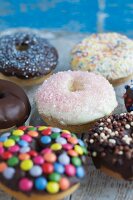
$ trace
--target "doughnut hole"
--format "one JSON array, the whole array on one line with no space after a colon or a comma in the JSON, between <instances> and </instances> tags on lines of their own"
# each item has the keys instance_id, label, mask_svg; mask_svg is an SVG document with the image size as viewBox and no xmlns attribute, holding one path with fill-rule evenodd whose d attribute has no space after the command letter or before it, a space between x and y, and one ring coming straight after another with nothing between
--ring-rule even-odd
<instances>
[{"instance_id":1,"label":"doughnut hole","mask_svg":"<svg viewBox=\"0 0 133 200\"><path fill-rule=\"evenodd\" d=\"M69 88L70 91L73 92L80 91L84 90L84 85L82 80L73 80L70 85Z\"/></svg>"},{"instance_id":2,"label":"doughnut hole","mask_svg":"<svg viewBox=\"0 0 133 200\"><path fill-rule=\"evenodd\" d=\"M16 49L19 51L24 51L28 50L29 46L29 44L24 42L20 44L16 44Z\"/></svg>"},{"instance_id":3,"label":"doughnut hole","mask_svg":"<svg viewBox=\"0 0 133 200\"><path fill-rule=\"evenodd\" d=\"M6 95L4 92L0 92L0 99L3 99Z\"/></svg>"}]
</instances>

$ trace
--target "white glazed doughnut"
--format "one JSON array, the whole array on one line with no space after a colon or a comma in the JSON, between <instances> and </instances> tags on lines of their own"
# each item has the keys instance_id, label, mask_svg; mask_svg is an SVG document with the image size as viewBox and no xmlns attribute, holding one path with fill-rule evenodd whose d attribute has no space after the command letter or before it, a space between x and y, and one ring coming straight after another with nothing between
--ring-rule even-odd
<instances>
[{"instance_id":1,"label":"white glazed doughnut","mask_svg":"<svg viewBox=\"0 0 133 200\"><path fill-rule=\"evenodd\" d=\"M115 93L113 88L111 84L103 77L90 72L74 71L67 71L63 72L59 72L53 75L43 83L38 90L35 97L38 109L40 115L44 116L50 119L51 118L56 119L60 124L67 125L79 125L88 123L107 115L108 115L116 108L117 104Z\"/></svg>"},{"instance_id":2,"label":"white glazed doughnut","mask_svg":"<svg viewBox=\"0 0 133 200\"><path fill-rule=\"evenodd\" d=\"M84 70L91 71L102 74L105 77L109 80L116 80L130 76L133 74L133 40L130 39L123 35L116 33L102 33L98 34L93 34L83 40L78 44L74 47L71 53L72 58L71 59L71 65L73 70Z\"/></svg>"}]
</instances>

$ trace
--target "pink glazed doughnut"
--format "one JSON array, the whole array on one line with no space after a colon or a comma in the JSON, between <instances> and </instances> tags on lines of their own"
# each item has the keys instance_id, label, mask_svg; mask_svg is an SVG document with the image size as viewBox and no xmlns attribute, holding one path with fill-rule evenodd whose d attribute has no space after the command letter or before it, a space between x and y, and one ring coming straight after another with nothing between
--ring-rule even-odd
<instances>
[{"instance_id":1,"label":"pink glazed doughnut","mask_svg":"<svg viewBox=\"0 0 133 200\"><path fill-rule=\"evenodd\" d=\"M66 71L64 72L59 72L51 76L41 85L36 93L35 98L37 106L39 113L46 123L47 123L51 126L55 125L63 129L67 129L78 133L79 132L85 131L93 125L95 121L102 117L107 116L112 113L115 108L116 108L117 104L116 98L114 90L112 86L105 78L100 75L97 75L91 72L79 71Z\"/></svg>"}]
</instances>

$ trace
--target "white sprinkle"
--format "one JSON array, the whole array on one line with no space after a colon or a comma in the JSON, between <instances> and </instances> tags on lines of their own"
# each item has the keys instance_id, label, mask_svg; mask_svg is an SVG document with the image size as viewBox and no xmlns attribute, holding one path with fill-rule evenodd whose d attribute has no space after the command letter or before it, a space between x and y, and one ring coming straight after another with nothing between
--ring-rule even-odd
<instances>
[{"instance_id":1,"label":"white sprinkle","mask_svg":"<svg viewBox=\"0 0 133 200\"><path fill-rule=\"evenodd\" d=\"M92 152L92 156L95 157L97 156L97 152Z\"/></svg>"},{"instance_id":2,"label":"white sprinkle","mask_svg":"<svg viewBox=\"0 0 133 200\"><path fill-rule=\"evenodd\" d=\"M110 117L109 119L108 117L107 122L109 122L110 124L111 120Z\"/></svg>"},{"instance_id":3,"label":"white sprinkle","mask_svg":"<svg viewBox=\"0 0 133 200\"><path fill-rule=\"evenodd\" d=\"M131 122L130 125L133 126L133 122Z\"/></svg>"},{"instance_id":4,"label":"white sprinkle","mask_svg":"<svg viewBox=\"0 0 133 200\"><path fill-rule=\"evenodd\" d=\"M118 153L119 155L123 155L123 151L119 151Z\"/></svg>"},{"instance_id":5,"label":"white sprinkle","mask_svg":"<svg viewBox=\"0 0 133 200\"><path fill-rule=\"evenodd\" d=\"M93 139L90 139L90 142L91 144L95 142L94 141Z\"/></svg>"},{"instance_id":6,"label":"white sprinkle","mask_svg":"<svg viewBox=\"0 0 133 200\"><path fill-rule=\"evenodd\" d=\"M125 127L126 129L130 129L130 125L128 124L126 124Z\"/></svg>"},{"instance_id":7,"label":"white sprinkle","mask_svg":"<svg viewBox=\"0 0 133 200\"><path fill-rule=\"evenodd\" d=\"M103 130L103 127L100 127L99 130Z\"/></svg>"},{"instance_id":8,"label":"white sprinkle","mask_svg":"<svg viewBox=\"0 0 133 200\"><path fill-rule=\"evenodd\" d=\"M116 144L116 140L114 139L109 139L109 142L113 144Z\"/></svg>"}]
</instances>

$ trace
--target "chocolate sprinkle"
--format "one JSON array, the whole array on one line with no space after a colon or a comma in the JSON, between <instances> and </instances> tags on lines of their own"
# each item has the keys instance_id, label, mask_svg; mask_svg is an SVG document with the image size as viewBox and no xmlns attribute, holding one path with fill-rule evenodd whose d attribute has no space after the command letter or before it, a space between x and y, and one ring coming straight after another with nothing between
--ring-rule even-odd
<instances>
[{"instance_id":1,"label":"chocolate sprinkle","mask_svg":"<svg viewBox=\"0 0 133 200\"><path fill-rule=\"evenodd\" d=\"M11 35L5 35L0 37L0 72L7 76L15 76L22 79L28 79L36 77L41 77L41 76L49 74L56 66L58 61L58 54L56 50L47 40L36 35L31 33L25 32L18 32Z\"/></svg>"}]
</instances>

